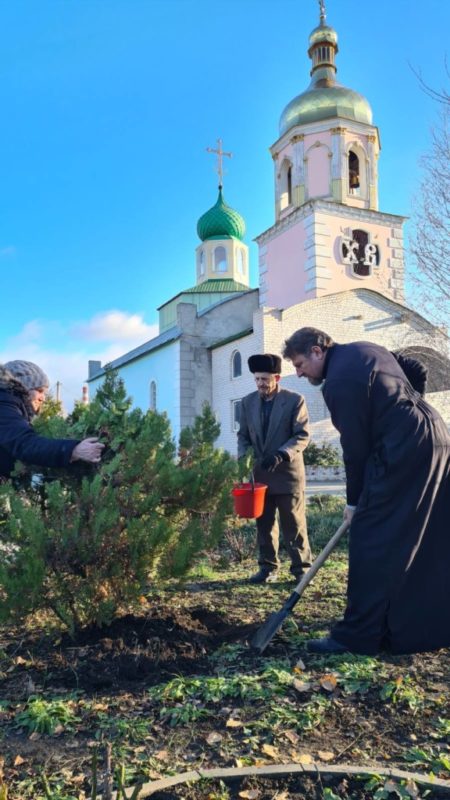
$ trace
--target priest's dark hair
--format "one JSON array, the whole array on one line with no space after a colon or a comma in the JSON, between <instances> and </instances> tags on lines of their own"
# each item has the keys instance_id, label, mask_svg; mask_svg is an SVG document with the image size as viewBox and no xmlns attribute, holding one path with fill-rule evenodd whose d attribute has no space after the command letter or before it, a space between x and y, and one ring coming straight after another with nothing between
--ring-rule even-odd
<instances>
[{"instance_id":1,"label":"priest's dark hair","mask_svg":"<svg viewBox=\"0 0 450 800\"><path fill-rule=\"evenodd\" d=\"M291 359L297 355L310 355L312 347L317 346L324 351L335 345L333 339L325 332L313 327L304 327L294 332L285 342L283 353L283 357L287 359Z\"/></svg>"}]
</instances>

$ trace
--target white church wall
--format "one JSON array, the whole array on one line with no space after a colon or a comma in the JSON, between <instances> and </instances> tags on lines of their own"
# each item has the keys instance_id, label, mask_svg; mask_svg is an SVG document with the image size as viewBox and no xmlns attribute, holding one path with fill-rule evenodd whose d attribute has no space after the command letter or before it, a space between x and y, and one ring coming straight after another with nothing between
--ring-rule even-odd
<instances>
[{"instance_id":1,"label":"white church wall","mask_svg":"<svg viewBox=\"0 0 450 800\"><path fill-rule=\"evenodd\" d=\"M173 434L177 439L180 431L180 344L178 340L164 346L120 367L119 373L125 384L127 394L131 396L133 407L140 407L145 413L151 406L151 383L154 382L156 386L156 411L165 411L170 419ZM90 393L92 398L103 381L103 377L90 383Z\"/></svg>"},{"instance_id":2,"label":"white church wall","mask_svg":"<svg viewBox=\"0 0 450 800\"><path fill-rule=\"evenodd\" d=\"M234 427L233 403L255 390L254 376L248 371L247 361L250 355L263 351L262 320L264 316L260 308L253 316L254 333L212 349L212 406L217 418L221 425L221 433L216 445L236 455L237 449L237 433ZM232 378L232 356L237 349L240 353L242 364L242 373L240 377Z\"/></svg>"}]
</instances>

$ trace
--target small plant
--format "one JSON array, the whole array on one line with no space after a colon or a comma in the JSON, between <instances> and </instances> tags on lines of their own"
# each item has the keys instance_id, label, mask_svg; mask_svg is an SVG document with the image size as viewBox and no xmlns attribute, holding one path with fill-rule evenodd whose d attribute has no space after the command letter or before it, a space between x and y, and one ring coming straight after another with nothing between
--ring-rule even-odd
<instances>
[{"instance_id":1,"label":"small plant","mask_svg":"<svg viewBox=\"0 0 450 800\"><path fill-rule=\"evenodd\" d=\"M430 735L434 738L445 739L450 739L450 719L444 718L439 717L435 726L437 730Z\"/></svg>"},{"instance_id":2,"label":"small plant","mask_svg":"<svg viewBox=\"0 0 450 800\"><path fill-rule=\"evenodd\" d=\"M24 728L30 732L37 732L43 734L53 734L61 725L61 729L71 729L73 725L80 721L80 718L76 716L71 706L71 701L55 700L45 700L39 697L31 696L28 701L26 707L23 711L16 715L15 722L16 727Z\"/></svg>"},{"instance_id":3,"label":"small plant","mask_svg":"<svg viewBox=\"0 0 450 800\"><path fill-rule=\"evenodd\" d=\"M414 714L424 705L424 693L423 689L413 682L409 676L399 676L393 681L386 683L382 688L380 692L380 696L382 700L390 700L394 703L406 705Z\"/></svg>"},{"instance_id":4,"label":"small plant","mask_svg":"<svg viewBox=\"0 0 450 800\"><path fill-rule=\"evenodd\" d=\"M187 702L177 704L173 707L167 707L163 706L160 711L160 719L173 727L180 725L189 725L196 722L201 719L211 715L211 711L195 703Z\"/></svg>"},{"instance_id":5,"label":"small plant","mask_svg":"<svg viewBox=\"0 0 450 800\"><path fill-rule=\"evenodd\" d=\"M364 694L373 687L379 677L385 675L383 665L373 658L362 656L352 656L351 658L339 664L336 668L338 675L338 681L345 693L353 693Z\"/></svg>"},{"instance_id":6,"label":"small plant","mask_svg":"<svg viewBox=\"0 0 450 800\"><path fill-rule=\"evenodd\" d=\"M442 752L437 748L435 749L430 747L424 748L415 747L407 751L404 757L408 762L426 767L432 770L433 773L438 774L445 772L450 772L450 757L447 752Z\"/></svg>"}]
</instances>

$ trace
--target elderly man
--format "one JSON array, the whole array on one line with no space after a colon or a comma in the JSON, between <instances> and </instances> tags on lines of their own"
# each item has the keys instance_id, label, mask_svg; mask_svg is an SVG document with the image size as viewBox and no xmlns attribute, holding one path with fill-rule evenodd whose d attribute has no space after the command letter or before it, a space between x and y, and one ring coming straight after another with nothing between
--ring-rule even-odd
<instances>
[{"instance_id":1,"label":"elderly man","mask_svg":"<svg viewBox=\"0 0 450 800\"><path fill-rule=\"evenodd\" d=\"M351 523L347 604L344 619L336 624L330 637L309 641L308 648L315 653L338 653L348 651L371 655L385 649L393 653L421 652L450 645L450 610L448 580L450 557L450 438L441 416L420 397L424 384L423 377L403 362L404 371L393 354L384 348L369 342L336 344L328 334L314 328L301 328L286 341L283 356L291 360L299 377L306 377L313 385L320 385L334 425L340 433L346 471L347 503L343 516Z\"/></svg>"},{"instance_id":2,"label":"elderly man","mask_svg":"<svg viewBox=\"0 0 450 800\"><path fill-rule=\"evenodd\" d=\"M255 458L254 474L255 480L268 485L263 515L256 520L260 570L248 580L257 585L277 580L279 566L278 548L279 538L276 514L278 510L284 542L291 561L291 572L298 581L311 565L311 553L307 535L304 494L304 470L302 452L309 442L307 409L303 396L279 387L281 368L281 357L272 354L252 355L248 360L249 369L254 374L257 390L242 399L240 417L240 429L238 435L238 457L243 457L251 448Z\"/></svg>"},{"instance_id":3,"label":"elderly man","mask_svg":"<svg viewBox=\"0 0 450 800\"><path fill-rule=\"evenodd\" d=\"M41 409L49 384L48 378L42 369L31 361L15 360L0 366L0 483L9 478L17 459L31 465L50 467L64 467L75 461L82 461L96 463L100 461L104 445L93 436L80 441L64 439L51 439L38 435L31 424L32 419Z\"/></svg>"}]
</instances>

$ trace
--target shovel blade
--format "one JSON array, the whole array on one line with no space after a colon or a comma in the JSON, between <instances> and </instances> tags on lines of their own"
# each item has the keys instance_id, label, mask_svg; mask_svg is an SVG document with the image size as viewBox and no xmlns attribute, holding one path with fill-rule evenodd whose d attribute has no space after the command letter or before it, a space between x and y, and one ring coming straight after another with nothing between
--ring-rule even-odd
<instances>
[{"instance_id":1,"label":"shovel blade","mask_svg":"<svg viewBox=\"0 0 450 800\"><path fill-rule=\"evenodd\" d=\"M258 629L252 638L249 643L251 648L262 654L282 625L284 621L290 614L290 610L281 609L281 611L272 613L267 619L265 623Z\"/></svg>"}]
</instances>

